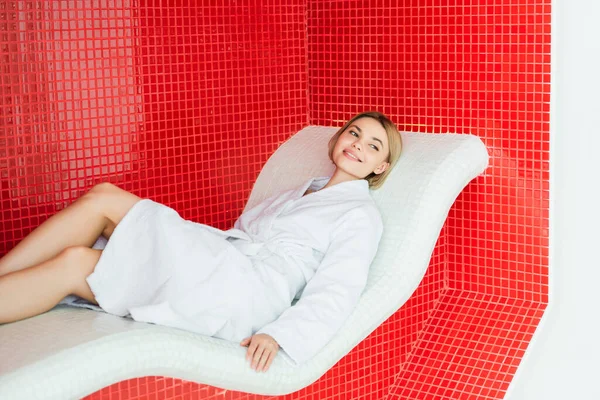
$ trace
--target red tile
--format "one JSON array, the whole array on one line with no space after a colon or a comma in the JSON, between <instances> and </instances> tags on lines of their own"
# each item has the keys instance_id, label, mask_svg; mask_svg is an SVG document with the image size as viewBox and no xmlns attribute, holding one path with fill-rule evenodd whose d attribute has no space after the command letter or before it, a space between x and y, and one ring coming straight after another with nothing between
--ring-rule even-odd
<instances>
[{"instance_id":1,"label":"red tile","mask_svg":"<svg viewBox=\"0 0 600 400\"><path fill-rule=\"evenodd\" d=\"M490 168L459 195L444 227L423 280L409 301L313 385L288 398L316 398L327 392L330 398L386 398L419 399L502 399L548 301L549 139L551 0L534 0L521 5L509 0L486 0L459 6L446 2L396 4L392 2L311 2L267 2L259 7L244 0L233 5L181 3L170 7L157 2L93 9L84 4L43 2L43 10L9 8L0 17L3 69L0 73L0 108L4 141L1 153L0 255L4 254L35 227L100 181L110 181L140 196L152 198L177 209L184 218L228 229L241 211L257 174L277 146L307 124L337 126L358 112L376 108L391 117L400 129L432 133L452 132L478 135L490 150ZM214 388L162 377L148 377L122 382L99 391L89 398L225 398ZM9 20L28 25L26 39L14 24L1 23ZM229 391L226 399L260 398ZM81 37L68 28L70 22L82 23Z\"/></svg>"}]
</instances>

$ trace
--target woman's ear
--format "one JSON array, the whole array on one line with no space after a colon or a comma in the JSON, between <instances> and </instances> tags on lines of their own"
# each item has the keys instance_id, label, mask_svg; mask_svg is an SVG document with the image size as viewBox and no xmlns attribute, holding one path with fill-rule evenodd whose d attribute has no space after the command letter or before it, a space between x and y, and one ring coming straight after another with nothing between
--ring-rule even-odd
<instances>
[{"instance_id":1,"label":"woman's ear","mask_svg":"<svg viewBox=\"0 0 600 400\"><path fill-rule=\"evenodd\" d=\"M387 162L385 162L381 164L376 168L375 167L374 173L378 175L382 173L389 168L390 164Z\"/></svg>"}]
</instances>

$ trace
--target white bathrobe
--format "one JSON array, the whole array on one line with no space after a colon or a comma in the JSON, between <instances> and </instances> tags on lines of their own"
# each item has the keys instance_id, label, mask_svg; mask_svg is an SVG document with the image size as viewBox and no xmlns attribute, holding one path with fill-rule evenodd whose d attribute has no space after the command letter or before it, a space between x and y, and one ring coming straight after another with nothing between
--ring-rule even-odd
<instances>
[{"instance_id":1,"label":"white bathrobe","mask_svg":"<svg viewBox=\"0 0 600 400\"><path fill-rule=\"evenodd\" d=\"M183 219L173 209L148 199L137 202L117 226L109 242L98 241L95 248L105 248L96 267L87 281L100 306L104 311L136 320L170 326L236 342L257 333L270 334L295 363L301 363L313 357L335 334L354 309L366 284L369 267L375 255L382 232L381 216L370 195L367 180L349 181L303 196L307 189L318 190L329 181L329 177L313 178L296 188L271 197L241 215L232 229L225 231Z\"/></svg>"}]
</instances>

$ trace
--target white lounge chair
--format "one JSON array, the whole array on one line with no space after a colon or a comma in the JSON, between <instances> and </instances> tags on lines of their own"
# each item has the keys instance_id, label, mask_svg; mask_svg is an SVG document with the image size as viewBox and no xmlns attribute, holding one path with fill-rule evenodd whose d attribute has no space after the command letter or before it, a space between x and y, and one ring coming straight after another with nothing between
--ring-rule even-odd
<instances>
[{"instance_id":1,"label":"white lounge chair","mask_svg":"<svg viewBox=\"0 0 600 400\"><path fill-rule=\"evenodd\" d=\"M356 309L335 337L312 360L297 366L292 365L282 349L266 373L256 373L245 359L246 348L239 344L176 329L138 322L95 311L61 305L42 315L0 327L0 399L56 399L79 398L117 382L143 376L169 376L222 388L266 395L281 395L296 391L313 383L404 304L418 286L429 263L433 249L449 210L461 190L475 177L484 171L488 162L488 152L479 137L463 134L439 134L403 133L404 147L402 156L383 187L372 192L384 219L384 232L377 255L371 267L367 286ZM333 172L333 166L327 156L327 141L338 128L309 126L303 129L280 147L267 162L259 176L246 206L251 207L275 192L292 188L312 176L321 176Z\"/></svg>"}]
</instances>

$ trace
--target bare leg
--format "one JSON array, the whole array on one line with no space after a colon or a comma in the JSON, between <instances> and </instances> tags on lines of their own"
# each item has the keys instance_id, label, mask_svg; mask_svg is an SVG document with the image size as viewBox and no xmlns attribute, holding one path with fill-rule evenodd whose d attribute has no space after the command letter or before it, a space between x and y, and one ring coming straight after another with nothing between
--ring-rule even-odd
<instances>
[{"instance_id":1,"label":"bare leg","mask_svg":"<svg viewBox=\"0 0 600 400\"><path fill-rule=\"evenodd\" d=\"M77 246L91 247L101 234L108 239L116 226L130 209L140 198L109 183L100 183L69 206L54 215L44 222L27 236L0 260L0 276L34 266L54 257L67 248Z\"/></svg>"},{"instance_id":2,"label":"bare leg","mask_svg":"<svg viewBox=\"0 0 600 400\"><path fill-rule=\"evenodd\" d=\"M100 257L102 251L81 247L72 247L63 251L58 255L38 265L0 277L0 324L12 322L27 318L44 313L54 307L65 297L71 293L92 302L97 303L86 281L86 277L92 273Z\"/></svg>"}]
</instances>

